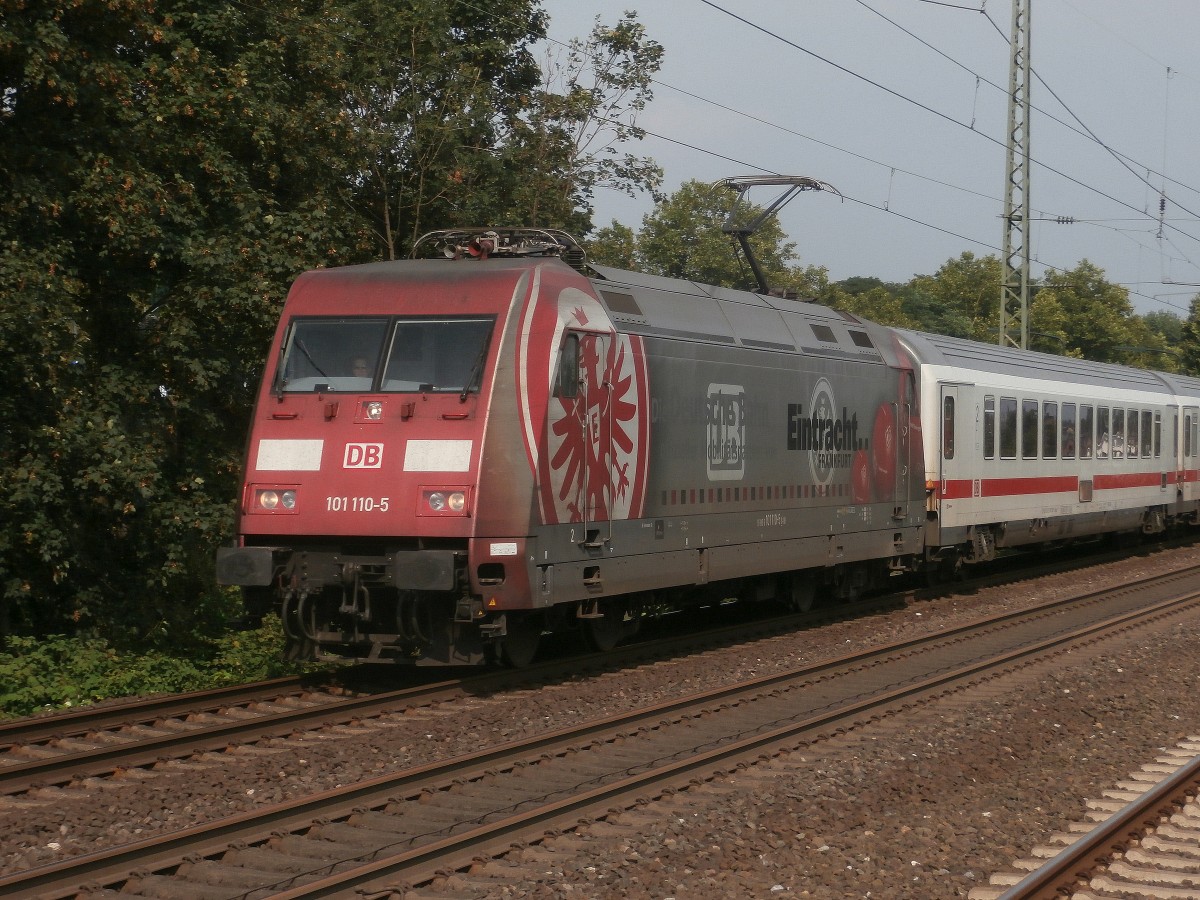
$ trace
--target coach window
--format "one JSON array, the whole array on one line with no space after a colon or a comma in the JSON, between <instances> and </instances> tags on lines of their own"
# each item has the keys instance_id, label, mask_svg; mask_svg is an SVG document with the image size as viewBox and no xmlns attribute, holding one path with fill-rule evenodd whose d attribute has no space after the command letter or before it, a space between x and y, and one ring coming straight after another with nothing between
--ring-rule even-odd
<instances>
[{"instance_id":1,"label":"coach window","mask_svg":"<svg viewBox=\"0 0 1200 900\"><path fill-rule=\"evenodd\" d=\"M1131 458L1136 458L1139 454L1139 414L1137 410L1129 410L1127 422L1126 455Z\"/></svg>"},{"instance_id":2,"label":"coach window","mask_svg":"<svg viewBox=\"0 0 1200 900\"><path fill-rule=\"evenodd\" d=\"M1017 442L1017 424L1018 420L1017 411L1018 407L1016 398L1000 398L1000 452L1001 458L1012 459L1016 458Z\"/></svg>"},{"instance_id":3,"label":"coach window","mask_svg":"<svg viewBox=\"0 0 1200 900\"><path fill-rule=\"evenodd\" d=\"M1112 454L1113 458L1123 458L1125 454L1125 413L1123 409L1118 409L1114 408L1112 411Z\"/></svg>"},{"instance_id":4,"label":"coach window","mask_svg":"<svg viewBox=\"0 0 1200 900\"><path fill-rule=\"evenodd\" d=\"M1093 406L1089 405L1081 405L1079 411L1079 429L1078 433L1079 455L1080 459L1091 459L1093 454L1094 426Z\"/></svg>"},{"instance_id":5,"label":"coach window","mask_svg":"<svg viewBox=\"0 0 1200 900\"><path fill-rule=\"evenodd\" d=\"M943 438L943 458L948 459L954 459L954 397L944 397L942 430Z\"/></svg>"},{"instance_id":6,"label":"coach window","mask_svg":"<svg viewBox=\"0 0 1200 900\"><path fill-rule=\"evenodd\" d=\"M1058 457L1058 404L1054 402L1044 402L1042 412L1042 457L1048 459L1052 459Z\"/></svg>"},{"instance_id":7,"label":"coach window","mask_svg":"<svg viewBox=\"0 0 1200 900\"><path fill-rule=\"evenodd\" d=\"M1038 422L1039 404L1037 400L1022 400L1021 435L1022 456L1027 459L1038 458Z\"/></svg>"},{"instance_id":8,"label":"coach window","mask_svg":"<svg viewBox=\"0 0 1200 900\"><path fill-rule=\"evenodd\" d=\"M1110 448L1111 442L1109 428L1109 409L1106 407L1097 407L1097 422L1096 426L1097 440L1097 458L1108 458L1110 454Z\"/></svg>"},{"instance_id":9,"label":"coach window","mask_svg":"<svg viewBox=\"0 0 1200 900\"><path fill-rule=\"evenodd\" d=\"M983 448L983 455L985 459L992 459L995 455L995 421L996 417L995 400L994 396L985 396L984 405Z\"/></svg>"},{"instance_id":10,"label":"coach window","mask_svg":"<svg viewBox=\"0 0 1200 900\"><path fill-rule=\"evenodd\" d=\"M1063 459L1073 459L1076 455L1076 403L1063 403L1061 410L1061 454Z\"/></svg>"},{"instance_id":11,"label":"coach window","mask_svg":"<svg viewBox=\"0 0 1200 900\"><path fill-rule=\"evenodd\" d=\"M1161 415L1145 409L1141 415L1141 439L1142 457L1147 458L1160 455L1159 449L1161 441L1158 434L1161 430Z\"/></svg>"}]
</instances>

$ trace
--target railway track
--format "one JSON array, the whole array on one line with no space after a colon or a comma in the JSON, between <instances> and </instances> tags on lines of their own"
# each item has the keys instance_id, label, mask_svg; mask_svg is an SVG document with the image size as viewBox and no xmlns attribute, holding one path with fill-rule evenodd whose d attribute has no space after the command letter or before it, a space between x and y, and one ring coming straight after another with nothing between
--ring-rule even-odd
<instances>
[{"instance_id":1,"label":"railway track","mask_svg":"<svg viewBox=\"0 0 1200 900\"><path fill-rule=\"evenodd\" d=\"M299 679L282 679L255 685L158 698L108 708L7 724L0 734L0 794L20 794L36 788L61 785L78 778L104 776L118 770L140 767L288 734L300 729L316 729L405 704L432 703L461 695L462 680L369 694L347 696L340 688L306 688Z\"/></svg>"},{"instance_id":2,"label":"railway track","mask_svg":"<svg viewBox=\"0 0 1200 900\"><path fill-rule=\"evenodd\" d=\"M1090 642L1200 607L1196 570L1184 570L1117 590L1102 591L995 617L939 633L725 687L618 716L593 721L367 781L152 839L0 878L0 893L7 897L73 897L82 883L128 895L225 897L269 894L287 897L331 896L354 889L387 892L418 889L469 865L472 857L503 855L516 841L528 846L544 841L548 829L576 828L581 818L610 817L694 783L716 778L751 759L792 750L922 704Z\"/></svg>"},{"instance_id":3,"label":"railway track","mask_svg":"<svg viewBox=\"0 0 1200 900\"><path fill-rule=\"evenodd\" d=\"M1196 806L1200 785L1200 738L1193 737L1159 757L1088 805L1088 819L1072 824L1070 831L1052 835L1047 843L1034 847L1033 856L1013 864L1018 871L993 875L990 887L975 888L970 894L971 900L1052 900L1066 895L1091 900L1126 900L1144 897L1184 898L1200 893L1200 806Z\"/></svg>"},{"instance_id":4,"label":"railway track","mask_svg":"<svg viewBox=\"0 0 1200 900\"><path fill-rule=\"evenodd\" d=\"M279 738L301 731L349 724L362 719L453 701L467 693L506 690L518 684L541 685L573 674L616 669L682 653L826 623L896 606L927 592L911 589L850 604L806 613L709 628L565 661L558 659L515 673L478 673L391 690L365 689L327 679L315 682L294 678L145 699L99 708L83 708L44 717L0 722L0 795L18 795L87 778L105 777L114 773ZM1053 558L1019 570L981 576L960 584L966 590L1059 572L1079 565L1077 556ZM1092 563L1127 557L1127 552L1106 552L1093 555Z\"/></svg>"},{"instance_id":5,"label":"railway track","mask_svg":"<svg viewBox=\"0 0 1200 900\"><path fill-rule=\"evenodd\" d=\"M855 616L903 601L896 595L876 598L832 610L723 625L597 654L554 660L515 672L470 670L470 674L397 689L363 691L336 684L308 686L300 679L279 679L259 684L141 700L130 703L0 724L0 795L11 796L161 763L336 726L348 726L373 717L402 714L480 693L484 694L549 683L581 673L611 670L714 646L788 632L802 626ZM390 670L391 674L409 674L402 670Z\"/></svg>"}]
</instances>

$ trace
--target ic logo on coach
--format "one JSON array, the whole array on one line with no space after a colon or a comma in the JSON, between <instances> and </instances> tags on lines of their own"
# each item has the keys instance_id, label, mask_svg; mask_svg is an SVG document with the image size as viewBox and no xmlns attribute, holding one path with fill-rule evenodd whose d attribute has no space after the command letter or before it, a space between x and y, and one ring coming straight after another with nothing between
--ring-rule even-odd
<instances>
[{"instance_id":1,"label":"ic logo on coach","mask_svg":"<svg viewBox=\"0 0 1200 900\"><path fill-rule=\"evenodd\" d=\"M346 445L343 466L345 468L360 468L377 469L382 467L382 460L384 445L380 443L349 443Z\"/></svg>"}]
</instances>

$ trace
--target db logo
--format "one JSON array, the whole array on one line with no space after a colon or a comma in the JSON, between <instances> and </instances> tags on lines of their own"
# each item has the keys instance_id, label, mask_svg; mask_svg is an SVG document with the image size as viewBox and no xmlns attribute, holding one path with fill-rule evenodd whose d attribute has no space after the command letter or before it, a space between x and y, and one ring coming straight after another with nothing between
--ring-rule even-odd
<instances>
[{"instance_id":1,"label":"db logo","mask_svg":"<svg viewBox=\"0 0 1200 900\"><path fill-rule=\"evenodd\" d=\"M343 468L381 468L384 445L373 443L350 443L346 445Z\"/></svg>"}]
</instances>

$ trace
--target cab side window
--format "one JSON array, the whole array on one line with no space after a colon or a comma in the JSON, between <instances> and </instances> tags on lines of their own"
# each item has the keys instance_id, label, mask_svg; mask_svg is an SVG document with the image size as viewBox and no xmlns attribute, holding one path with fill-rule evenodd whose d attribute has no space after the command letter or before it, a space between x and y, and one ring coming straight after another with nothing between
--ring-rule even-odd
<instances>
[{"instance_id":1,"label":"cab side window","mask_svg":"<svg viewBox=\"0 0 1200 900\"><path fill-rule=\"evenodd\" d=\"M561 348L556 382L555 396L562 398L574 398L578 396L579 388L579 335L574 333L568 333L565 337Z\"/></svg>"}]
</instances>

